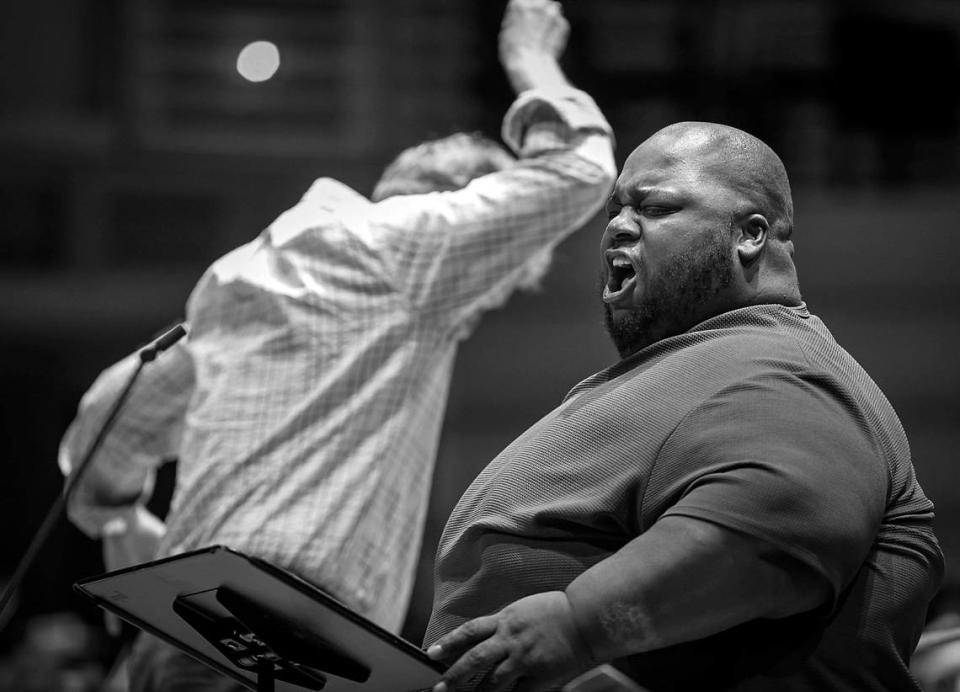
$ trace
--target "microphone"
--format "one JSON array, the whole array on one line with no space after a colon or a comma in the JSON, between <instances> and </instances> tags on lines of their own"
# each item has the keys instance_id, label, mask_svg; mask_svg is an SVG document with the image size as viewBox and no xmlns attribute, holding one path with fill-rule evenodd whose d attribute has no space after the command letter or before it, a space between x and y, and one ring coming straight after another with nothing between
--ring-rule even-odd
<instances>
[{"instance_id":1,"label":"microphone","mask_svg":"<svg viewBox=\"0 0 960 692\"><path fill-rule=\"evenodd\" d=\"M150 362L156 358L158 354L168 349L189 333L183 323L179 323L164 333L148 346L142 349L139 353L139 357L142 363Z\"/></svg>"},{"instance_id":2,"label":"microphone","mask_svg":"<svg viewBox=\"0 0 960 692\"><path fill-rule=\"evenodd\" d=\"M127 381L82 459L69 476L62 491L51 506L41 525L6 585L0 598L0 623L6 607L34 561L41 548L47 540L74 489L110 430L120 410L126 401L143 367L176 343L188 333L184 324L177 324L139 352L139 361L136 368Z\"/></svg>"}]
</instances>

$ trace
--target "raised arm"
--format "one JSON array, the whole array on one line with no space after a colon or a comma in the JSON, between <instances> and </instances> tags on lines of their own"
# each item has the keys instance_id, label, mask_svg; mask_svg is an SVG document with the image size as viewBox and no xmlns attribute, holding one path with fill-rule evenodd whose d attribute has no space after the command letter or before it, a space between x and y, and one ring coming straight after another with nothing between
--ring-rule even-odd
<instances>
[{"instance_id":1,"label":"raised arm","mask_svg":"<svg viewBox=\"0 0 960 692\"><path fill-rule=\"evenodd\" d=\"M475 179L460 190L391 197L375 205L370 218L371 242L384 251L385 272L409 298L412 309L433 320L454 327L467 321L480 310L498 304L514 288L529 283L537 259L547 259L553 247L593 216L608 194L615 175L610 127L590 96L570 86L556 60L565 43L568 27L557 3L546 0L513 0L508 6L500 35L500 56L507 75L519 96L504 118L502 134L505 142L520 156L516 165Z\"/></svg>"}]
</instances>

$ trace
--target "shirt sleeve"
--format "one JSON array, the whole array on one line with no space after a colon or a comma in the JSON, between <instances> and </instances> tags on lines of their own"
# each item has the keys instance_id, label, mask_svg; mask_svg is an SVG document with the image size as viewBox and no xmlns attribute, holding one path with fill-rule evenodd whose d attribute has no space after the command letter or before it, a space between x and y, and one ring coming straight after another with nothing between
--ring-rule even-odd
<instances>
[{"instance_id":1,"label":"shirt sleeve","mask_svg":"<svg viewBox=\"0 0 960 692\"><path fill-rule=\"evenodd\" d=\"M855 405L824 383L792 375L772 374L753 378L719 392L688 414L661 449L644 495L646 521L673 514L704 520L757 539L757 550L788 558L784 564L804 563L828 583L835 600L854 577L870 549L884 515L888 484L886 465L871 440L867 424Z\"/></svg>"},{"instance_id":2,"label":"shirt sleeve","mask_svg":"<svg viewBox=\"0 0 960 692\"><path fill-rule=\"evenodd\" d=\"M550 92L526 91L507 112L502 137L521 157L515 166L477 178L461 190L391 197L373 206L369 231L383 249L388 272L417 312L453 327L469 321L477 312L497 304L529 276L529 264L548 257L551 249L595 214L608 195L615 175L610 128L588 94L571 88Z\"/></svg>"},{"instance_id":3,"label":"shirt sleeve","mask_svg":"<svg viewBox=\"0 0 960 692\"><path fill-rule=\"evenodd\" d=\"M120 410L113 426L75 487L68 504L68 514L72 522L91 537L97 537L106 523L141 498L149 496L152 491L156 468L166 460L176 456L182 432L186 408L193 391L194 375L192 360L182 341L169 349L155 360L145 365L125 404ZM67 477L82 460L139 361L138 353L134 353L104 371L82 398L77 415L68 428L60 444L59 463L62 473Z\"/></svg>"}]
</instances>

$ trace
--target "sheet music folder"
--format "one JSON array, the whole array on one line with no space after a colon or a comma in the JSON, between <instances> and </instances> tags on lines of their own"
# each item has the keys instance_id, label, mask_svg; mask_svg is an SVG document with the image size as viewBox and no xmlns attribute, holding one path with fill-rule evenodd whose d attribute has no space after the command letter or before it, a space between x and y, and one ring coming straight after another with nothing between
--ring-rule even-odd
<instances>
[{"instance_id":1,"label":"sheet music folder","mask_svg":"<svg viewBox=\"0 0 960 692\"><path fill-rule=\"evenodd\" d=\"M328 692L412 692L431 688L439 679L443 666L429 659L420 648L385 630L306 581L277 566L223 546L213 546L81 580L73 588L102 607L139 628L169 642L199 660L255 690L286 692L321 690Z\"/></svg>"}]
</instances>

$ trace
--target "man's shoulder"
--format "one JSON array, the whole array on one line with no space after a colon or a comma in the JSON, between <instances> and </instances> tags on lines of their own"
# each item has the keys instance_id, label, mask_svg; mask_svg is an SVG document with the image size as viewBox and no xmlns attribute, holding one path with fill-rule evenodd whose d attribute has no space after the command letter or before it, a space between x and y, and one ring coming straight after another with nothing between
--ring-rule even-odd
<instances>
[{"instance_id":1,"label":"man's shoulder","mask_svg":"<svg viewBox=\"0 0 960 692\"><path fill-rule=\"evenodd\" d=\"M278 216L269 226L264 234L266 244L275 249L290 252L304 251L315 257L322 245L325 254L348 246L343 240L363 235L372 202L346 184L331 178L317 178L298 202Z\"/></svg>"},{"instance_id":2,"label":"man's shoulder","mask_svg":"<svg viewBox=\"0 0 960 692\"><path fill-rule=\"evenodd\" d=\"M746 308L725 313L705 321L685 333L664 341L654 347L662 349L665 360L671 361L673 366L688 370L701 371L708 380L711 375L722 376L731 369L741 377L745 371L789 369L798 368L807 365L804 342L808 335L815 335L815 325L809 324L809 315L799 315L784 306L766 305Z\"/></svg>"},{"instance_id":3,"label":"man's shoulder","mask_svg":"<svg viewBox=\"0 0 960 692\"><path fill-rule=\"evenodd\" d=\"M315 179L301 199L301 203L308 203L318 205L331 210L335 210L343 207L358 206L366 206L371 204L370 200L346 184L330 177L322 177Z\"/></svg>"},{"instance_id":4,"label":"man's shoulder","mask_svg":"<svg viewBox=\"0 0 960 692\"><path fill-rule=\"evenodd\" d=\"M619 390L621 395L632 396L631 391L642 397L652 389L659 393L674 392L676 396L687 395L698 401L707 394L755 377L781 376L809 371L812 363L807 353L811 342L830 338L819 328L822 324L803 309L772 305L764 305L727 312L704 321L686 332L662 340L586 379L571 390L566 399L594 389Z\"/></svg>"}]
</instances>

